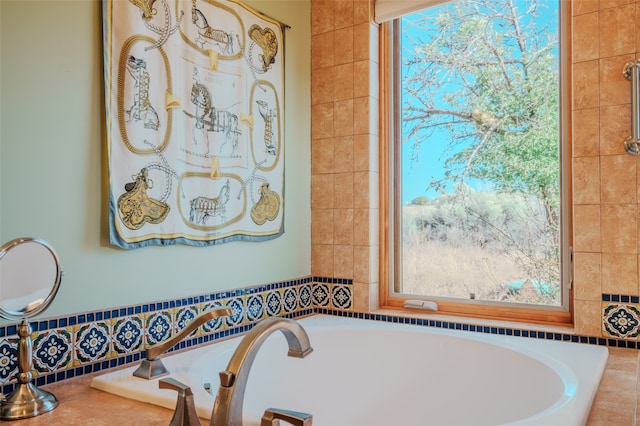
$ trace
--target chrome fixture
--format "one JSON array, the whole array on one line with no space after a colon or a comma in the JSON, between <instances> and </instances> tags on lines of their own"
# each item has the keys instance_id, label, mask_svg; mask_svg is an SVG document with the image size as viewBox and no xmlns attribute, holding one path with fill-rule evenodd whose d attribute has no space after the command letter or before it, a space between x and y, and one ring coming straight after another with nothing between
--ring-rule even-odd
<instances>
[{"instance_id":1,"label":"chrome fixture","mask_svg":"<svg viewBox=\"0 0 640 426\"><path fill-rule=\"evenodd\" d=\"M278 330L284 334L289 347L288 356L303 358L312 352L307 333L301 325L294 320L278 317L271 317L260 322L250 331L246 334L232 356L225 371L220 372L220 385L214 404L210 426L242 426L243 403L246 386L250 370L254 360L260 348L269 335ZM262 426L273 424L267 415L270 411L272 420L276 416L285 420L283 410L269 409L265 414L267 420L263 419ZM311 415L304 414L307 423L294 423L302 425L310 425L312 420Z\"/></svg>"},{"instance_id":2,"label":"chrome fixture","mask_svg":"<svg viewBox=\"0 0 640 426\"><path fill-rule=\"evenodd\" d=\"M159 357L192 333L197 328L203 324L215 318L232 315L231 309L226 307L220 307L208 311L200 315L187 324L180 332L162 342L161 342L146 349L146 357L138 368L134 371L133 375L147 380L163 376L169 374L169 372L164 365Z\"/></svg>"},{"instance_id":3,"label":"chrome fixture","mask_svg":"<svg viewBox=\"0 0 640 426\"><path fill-rule=\"evenodd\" d=\"M51 411L60 404L52 393L37 388L33 382L32 365L32 328L27 320L46 310L57 293L63 275L57 255L51 246L43 240L32 238L19 238L8 242L0 247L0 317L10 320L20 320L18 331L19 340L17 349L18 369L16 376L17 384L14 391L0 402L0 420L12 420L30 418Z\"/></svg>"},{"instance_id":4,"label":"chrome fixture","mask_svg":"<svg viewBox=\"0 0 640 426\"><path fill-rule=\"evenodd\" d=\"M632 128L631 136L625 140L624 145L626 152L632 155L640 155L640 115L640 92L639 94L640 87L640 70L639 72L640 61L635 60L626 63L623 70L623 74L627 79L631 81L631 130Z\"/></svg>"}]
</instances>

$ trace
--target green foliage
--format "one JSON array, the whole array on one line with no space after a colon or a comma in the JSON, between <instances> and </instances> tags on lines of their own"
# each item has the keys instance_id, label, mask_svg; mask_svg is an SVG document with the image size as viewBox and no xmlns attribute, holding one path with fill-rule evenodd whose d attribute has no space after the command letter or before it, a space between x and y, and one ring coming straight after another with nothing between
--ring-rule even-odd
<instances>
[{"instance_id":1,"label":"green foliage","mask_svg":"<svg viewBox=\"0 0 640 426\"><path fill-rule=\"evenodd\" d=\"M471 177L492 183L497 190L522 193L540 198L549 212L549 226L557 226L559 168L558 164L559 80L556 52L558 45L553 32L541 26L537 17L544 2L533 0L493 0L489 1L460 0L430 19L428 15L407 24L420 29L421 39L414 39L413 48L404 53L405 63L403 127L407 143L411 144L415 158L420 153L420 144L428 144L434 129L446 129L450 135L449 155L445 162L445 178L430 183L431 188L441 189L451 182L462 182Z\"/></svg>"},{"instance_id":2,"label":"green foliage","mask_svg":"<svg viewBox=\"0 0 640 426\"><path fill-rule=\"evenodd\" d=\"M411 204L416 205L426 205L429 203L429 199L425 196L420 196L411 201Z\"/></svg>"}]
</instances>

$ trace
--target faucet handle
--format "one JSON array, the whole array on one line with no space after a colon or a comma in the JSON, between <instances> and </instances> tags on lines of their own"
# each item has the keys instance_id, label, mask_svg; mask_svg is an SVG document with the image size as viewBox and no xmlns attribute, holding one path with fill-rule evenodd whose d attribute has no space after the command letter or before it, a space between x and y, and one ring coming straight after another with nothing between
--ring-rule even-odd
<instances>
[{"instance_id":1,"label":"faucet handle","mask_svg":"<svg viewBox=\"0 0 640 426\"><path fill-rule=\"evenodd\" d=\"M235 380L235 374L227 370L219 372L220 383L222 387L230 387L234 384Z\"/></svg>"},{"instance_id":2,"label":"faucet handle","mask_svg":"<svg viewBox=\"0 0 640 426\"><path fill-rule=\"evenodd\" d=\"M164 378L159 380L159 388L176 390L178 393L178 397L175 412L169 426L201 426L195 407L193 394L190 387L177 380L170 378Z\"/></svg>"},{"instance_id":3,"label":"faucet handle","mask_svg":"<svg viewBox=\"0 0 640 426\"><path fill-rule=\"evenodd\" d=\"M146 349L146 357L134 372L134 376L148 380L169 374L159 357L164 353L192 334L194 330L212 319L224 316L231 316L233 313L231 309L227 307L218 307L205 312L201 314L186 324L179 332L159 343L154 344Z\"/></svg>"},{"instance_id":4,"label":"faucet handle","mask_svg":"<svg viewBox=\"0 0 640 426\"><path fill-rule=\"evenodd\" d=\"M311 426L313 417L311 414L288 410L273 408L268 408L262 417L261 426L279 426L279 420L283 420L295 426Z\"/></svg>"}]
</instances>

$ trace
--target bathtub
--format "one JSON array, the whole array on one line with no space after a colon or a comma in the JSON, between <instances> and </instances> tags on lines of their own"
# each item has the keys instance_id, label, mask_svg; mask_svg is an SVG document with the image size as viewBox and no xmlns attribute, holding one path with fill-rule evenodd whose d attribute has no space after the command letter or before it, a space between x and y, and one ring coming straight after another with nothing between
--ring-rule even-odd
<instances>
[{"instance_id":1,"label":"bathtub","mask_svg":"<svg viewBox=\"0 0 640 426\"><path fill-rule=\"evenodd\" d=\"M607 348L582 344L448 330L338 317L316 315L298 320L308 333L315 352L303 359L286 357L288 347L282 333L276 331L265 342L253 364L244 399L244 425L258 425L265 408L273 407L312 413L314 426L517 425L580 425L585 423L608 356ZM224 369L241 337L167 356L162 359L174 378L191 386L198 413L202 418L209 418L219 383L218 372ZM174 409L176 401L176 392L158 388L158 379L149 381L131 376L135 366L96 377L92 381L92 387L126 397Z\"/></svg>"}]
</instances>

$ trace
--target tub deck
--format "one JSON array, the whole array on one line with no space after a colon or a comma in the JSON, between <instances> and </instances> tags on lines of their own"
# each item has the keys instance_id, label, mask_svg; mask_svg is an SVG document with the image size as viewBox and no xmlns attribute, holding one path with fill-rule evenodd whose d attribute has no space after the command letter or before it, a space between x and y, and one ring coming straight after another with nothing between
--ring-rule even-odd
<instances>
[{"instance_id":1,"label":"tub deck","mask_svg":"<svg viewBox=\"0 0 640 426\"><path fill-rule=\"evenodd\" d=\"M127 399L91 388L90 383L93 377L104 373L94 373L73 379L41 387L54 393L60 402L60 406L51 412L29 419L12 421L11 424L17 426L49 426L53 424L109 426L117 424L126 426L144 424L150 426L168 426L173 414L172 410ZM631 426L640 425L639 394L638 389L640 370L640 351L620 348L610 348L606 368L589 415L586 426ZM207 424L203 418L202 425Z\"/></svg>"},{"instance_id":2,"label":"tub deck","mask_svg":"<svg viewBox=\"0 0 640 426\"><path fill-rule=\"evenodd\" d=\"M544 425L550 424L583 425L607 357L605 348L581 344L454 331L324 316L313 316L300 321L306 328L318 353L301 363L287 360L284 339L279 344L274 336L267 339L254 364L245 399L245 419L257 424L265 406L273 406L313 413L319 425L350 425L358 421L383 424L415 424L426 411L435 424L456 423ZM175 378L191 385L199 416L210 415L213 397L200 388L204 382L217 389L217 372L223 370L237 342L228 341L205 348L194 349L165 359L165 363ZM129 368L116 373L109 373L94 380L93 387L141 401L152 402L168 408L176 405L174 392L158 390L157 383L131 377ZM379 375L382 360L387 363L392 374ZM500 400L500 409L487 409ZM386 406L397 408L390 412ZM468 409L459 411L459 405Z\"/></svg>"}]
</instances>

